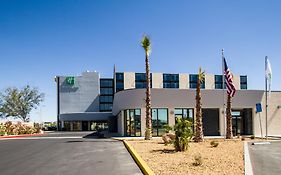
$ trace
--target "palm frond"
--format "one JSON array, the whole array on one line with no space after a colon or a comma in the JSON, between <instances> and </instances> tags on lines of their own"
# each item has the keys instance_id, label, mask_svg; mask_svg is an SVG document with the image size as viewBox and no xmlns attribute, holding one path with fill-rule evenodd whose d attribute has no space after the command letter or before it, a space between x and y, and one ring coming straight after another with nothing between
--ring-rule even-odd
<instances>
[{"instance_id":1,"label":"palm frond","mask_svg":"<svg viewBox=\"0 0 281 175\"><path fill-rule=\"evenodd\" d=\"M147 54L149 54L151 51L151 44L149 36L146 35L142 38L141 43L141 44Z\"/></svg>"},{"instance_id":2,"label":"palm frond","mask_svg":"<svg viewBox=\"0 0 281 175\"><path fill-rule=\"evenodd\" d=\"M201 83L203 83L203 82L205 78L205 71L202 71L201 66L199 69L198 78Z\"/></svg>"}]
</instances>

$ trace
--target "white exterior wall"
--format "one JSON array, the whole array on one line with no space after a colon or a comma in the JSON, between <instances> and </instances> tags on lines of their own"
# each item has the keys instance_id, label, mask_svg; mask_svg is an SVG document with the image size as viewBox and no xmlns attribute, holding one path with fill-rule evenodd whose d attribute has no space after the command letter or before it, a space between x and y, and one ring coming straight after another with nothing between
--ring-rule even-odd
<instances>
[{"instance_id":1,"label":"white exterior wall","mask_svg":"<svg viewBox=\"0 0 281 175\"><path fill-rule=\"evenodd\" d=\"M278 108L278 106L281 106L281 93L279 92L271 92L271 94L269 98L268 99L268 135L271 136L281 136L281 108ZM256 136L260 136L261 134L259 116L260 115L256 113L254 109L253 114L253 118L254 126L253 128L255 137ZM263 135L265 136L266 130L265 103L265 94L264 94L262 102L262 109L263 111L259 114L261 115L261 119Z\"/></svg>"},{"instance_id":2,"label":"white exterior wall","mask_svg":"<svg viewBox=\"0 0 281 175\"><path fill-rule=\"evenodd\" d=\"M226 134L226 118L224 113L224 109L222 108L220 108L219 111L219 132L221 136L225 136Z\"/></svg>"},{"instance_id":3,"label":"white exterior wall","mask_svg":"<svg viewBox=\"0 0 281 175\"><path fill-rule=\"evenodd\" d=\"M214 75L210 74L205 74L205 89L215 89L215 82Z\"/></svg>"},{"instance_id":4,"label":"white exterior wall","mask_svg":"<svg viewBox=\"0 0 281 175\"><path fill-rule=\"evenodd\" d=\"M179 89L189 89L189 74L179 74Z\"/></svg>"},{"instance_id":5,"label":"white exterior wall","mask_svg":"<svg viewBox=\"0 0 281 175\"><path fill-rule=\"evenodd\" d=\"M124 72L124 89L131 89L135 88L135 73L131 72Z\"/></svg>"},{"instance_id":6,"label":"white exterior wall","mask_svg":"<svg viewBox=\"0 0 281 175\"><path fill-rule=\"evenodd\" d=\"M163 74L161 73L152 73L152 88L163 88Z\"/></svg>"}]
</instances>

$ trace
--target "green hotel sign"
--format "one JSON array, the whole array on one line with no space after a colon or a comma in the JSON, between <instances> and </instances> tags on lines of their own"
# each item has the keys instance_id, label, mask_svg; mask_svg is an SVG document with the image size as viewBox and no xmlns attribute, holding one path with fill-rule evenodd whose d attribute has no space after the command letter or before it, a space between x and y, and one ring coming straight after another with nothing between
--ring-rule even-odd
<instances>
[{"instance_id":1,"label":"green hotel sign","mask_svg":"<svg viewBox=\"0 0 281 175\"><path fill-rule=\"evenodd\" d=\"M67 77L66 79L68 84L70 85L74 85L75 83L75 77Z\"/></svg>"}]
</instances>

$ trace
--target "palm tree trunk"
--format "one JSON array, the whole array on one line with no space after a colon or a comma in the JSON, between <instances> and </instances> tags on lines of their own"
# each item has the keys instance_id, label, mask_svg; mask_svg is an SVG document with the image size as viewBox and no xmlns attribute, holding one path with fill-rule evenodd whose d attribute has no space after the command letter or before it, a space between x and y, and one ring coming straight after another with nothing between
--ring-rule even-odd
<instances>
[{"instance_id":1,"label":"palm tree trunk","mask_svg":"<svg viewBox=\"0 0 281 175\"><path fill-rule=\"evenodd\" d=\"M146 127L145 136L145 140L150 140L152 137L152 127L151 110L151 98L150 77L150 69L148 53L146 53L146 57L145 61L146 65Z\"/></svg>"},{"instance_id":2,"label":"palm tree trunk","mask_svg":"<svg viewBox=\"0 0 281 175\"><path fill-rule=\"evenodd\" d=\"M227 124L227 128L226 139L231 139L233 138L232 127L232 122L231 107L231 96L229 95L227 95L227 106L226 110Z\"/></svg>"},{"instance_id":3,"label":"palm tree trunk","mask_svg":"<svg viewBox=\"0 0 281 175\"><path fill-rule=\"evenodd\" d=\"M198 79L196 91L196 125L194 141L197 142L202 142L203 140L203 133L202 116L202 110L201 93L201 82L199 78Z\"/></svg>"}]
</instances>

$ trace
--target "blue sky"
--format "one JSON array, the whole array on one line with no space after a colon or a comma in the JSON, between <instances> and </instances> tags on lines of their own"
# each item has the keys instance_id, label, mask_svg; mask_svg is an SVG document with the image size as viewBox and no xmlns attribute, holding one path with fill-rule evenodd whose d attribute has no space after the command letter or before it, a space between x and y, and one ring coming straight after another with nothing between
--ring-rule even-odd
<instances>
[{"instance_id":1,"label":"blue sky","mask_svg":"<svg viewBox=\"0 0 281 175\"><path fill-rule=\"evenodd\" d=\"M147 0L138 1L124 0L117 1L111 0L40 0L25 0L0 0L0 58L1 62L0 77L0 91L10 86L22 87L27 84L37 87L47 95L42 108L43 120L51 121L56 119L56 88L54 80L54 75L78 75L87 70L95 70L101 73L101 77L111 77L115 63L118 71L127 71L144 72L144 54L139 42L144 34L148 34L152 41L151 66L152 72L196 73L200 65L207 73L221 74L221 49L224 48L229 67L234 74L248 74L248 89L264 89L264 58L267 54L271 62L273 73L273 90L280 90L281 84L278 77L281 73L279 66L279 61L281 57L281 1L275 0L268 1L246 0L225 1L221 0L176 1L160 0L151 2ZM34 110L31 115L32 120L38 120L39 110Z\"/></svg>"}]
</instances>

